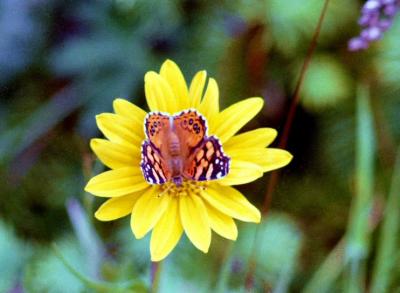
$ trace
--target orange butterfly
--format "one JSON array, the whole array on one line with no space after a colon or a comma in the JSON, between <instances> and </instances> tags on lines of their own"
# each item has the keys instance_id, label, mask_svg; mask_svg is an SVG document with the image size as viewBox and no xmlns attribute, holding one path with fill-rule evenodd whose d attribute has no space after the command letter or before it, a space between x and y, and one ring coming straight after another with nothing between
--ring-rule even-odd
<instances>
[{"instance_id":1,"label":"orange butterfly","mask_svg":"<svg viewBox=\"0 0 400 293\"><path fill-rule=\"evenodd\" d=\"M147 139L142 143L142 154L141 169L146 180L151 184L161 184L171 181L180 186L184 179L199 181L204 181L218 179L227 175L229 171L230 159L223 151L221 144L216 136L207 136L207 130L206 119L199 113L195 110L190 109L171 116L172 115L156 112L152 112L147 115L145 119L145 131Z\"/></svg>"}]
</instances>

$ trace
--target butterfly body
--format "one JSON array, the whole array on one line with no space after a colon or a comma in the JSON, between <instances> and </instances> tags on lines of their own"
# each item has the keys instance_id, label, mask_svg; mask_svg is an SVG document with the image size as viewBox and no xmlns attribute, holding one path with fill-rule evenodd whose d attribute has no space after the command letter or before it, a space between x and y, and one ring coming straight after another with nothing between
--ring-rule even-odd
<instances>
[{"instance_id":1,"label":"butterfly body","mask_svg":"<svg viewBox=\"0 0 400 293\"><path fill-rule=\"evenodd\" d=\"M182 155L182 150L180 141L178 136L174 130L172 124L171 131L167 135L168 137L166 145L169 152L164 152L163 156L168 165L171 172L171 177L174 183L178 185L182 185L182 177L184 165L184 159Z\"/></svg>"},{"instance_id":2,"label":"butterfly body","mask_svg":"<svg viewBox=\"0 0 400 293\"><path fill-rule=\"evenodd\" d=\"M166 182L171 181L180 186L184 179L198 181L204 181L218 179L226 176L229 171L230 158L224 154L222 147L218 139L215 136L207 137L207 127L205 118L195 110L187 110L173 116L163 113L149 113L145 119L145 131L147 139L142 143L142 157L141 168L146 181L152 184L162 184Z\"/></svg>"}]
</instances>

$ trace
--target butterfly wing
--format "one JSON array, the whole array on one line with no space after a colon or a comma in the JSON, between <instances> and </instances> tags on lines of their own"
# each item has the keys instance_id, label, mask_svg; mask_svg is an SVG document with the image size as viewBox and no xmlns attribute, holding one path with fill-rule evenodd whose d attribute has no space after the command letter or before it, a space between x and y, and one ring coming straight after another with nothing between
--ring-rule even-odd
<instances>
[{"instance_id":1,"label":"butterfly wing","mask_svg":"<svg viewBox=\"0 0 400 293\"><path fill-rule=\"evenodd\" d=\"M171 174L168 169L167 165L165 161L162 157L159 151L148 141L144 141L142 145L142 152L141 169L144 176L145 180L151 184L163 184L171 179Z\"/></svg>"},{"instance_id":2,"label":"butterfly wing","mask_svg":"<svg viewBox=\"0 0 400 293\"><path fill-rule=\"evenodd\" d=\"M204 117L199 113L195 110L187 110L178 114L173 117L173 125L174 129L178 136L182 150L182 154L183 158L187 158L191 153L192 150L197 147L202 143L207 131L206 121Z\"/></svg>"},{"instance_id":3,"label":"butterfly wing","mask_svg":"<svg viewBox=\"0 0 400 293\"><path fill-rule=\"evenodd\" d=\"M196 149L187 161L187 165L185 166L184 175L186 178L197 181L206 181L218 179L222 178L228 174L230 166L230 159L223 151L222 146L219 141L214 135L210 137L205 137L200 147Z\"/></svg>"},{"instance_id":4,"label":"butterfly wing","mask_svg":"<svg viewBox=\"0 0 400 293\"><path fill-rule=\"evenodd\" d=\"M145 119L145 133L148 140L145 140L142 145L142 152L141 169L144 176L145 180L151 184L162 184L170 180L171 176L168 166L162 155L167 147L166 143L166 137L169 133L170 129L170 116L156 112L150 112Z\"/></svg>"},{"instance_id":5,"label":"butterfly wing","mask_svg":"<svg viewBox=\"0 0 400 293\"><path fill-rule=\"evenodd\" d=\"M160 151L162 147L166 140L164 136L169 134L170 128L170 116L160 113L154 112L150 112L145 119L145 132L147 137L152 144Z\"/></svg>"},{"instance_id":6,"label":"butterfly wing","mask_svg":"<svg viewBox=\"0 0 400 293\"><path fill-rule=\"evenodd\" d=\"M144 141L142 148L142 157L141 168L146 181L152 184L162 184L171 180L172 175L162 154L168 157L168 147L167 143L170 142L170 134L175 133L179 139L180 151L180 157L185 161L183 176L188 179L198 181L204 181L218 179L227 175L229 171L230 159L223 151L222 147L218 139L215 136L207 137L207 127L205 118L195 110L187 110L173 116L171 122L170 116L159 113L149 113L145 120L145 130L148 140Z\"/></svg>"}]
</instances>

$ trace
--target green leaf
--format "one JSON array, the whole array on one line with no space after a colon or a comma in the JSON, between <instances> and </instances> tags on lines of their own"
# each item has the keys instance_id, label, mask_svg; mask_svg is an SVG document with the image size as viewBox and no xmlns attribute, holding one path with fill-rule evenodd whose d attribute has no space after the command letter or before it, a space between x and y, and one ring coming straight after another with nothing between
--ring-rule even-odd
<instances>
[{"instance_id":1,"label":"green leaf","mask_svg":"<svg viewBox=\"0 0 400 293\"><path fill-rule=\"evenodd\" d=\"M400 46L400 38L398 37L400 33L400 18L395 16L393 25L389 29L385 34L382 40L381 40L376 44L378 47L378 53L374 61L378 70L378 75L381 80L387 85L392 87L396 89L400 89L400 54L398 49Z\"/></svg>"},{"instance_id":2,"label":"green leaf","mask_svg":"<svg viewBox=\"0 0 400 293\"><path fill-rule=\"evenodd\" d=\"M70 237L58 241L59 245L54 244L53 249L46 247L38 248L33 258L27 265L25 269L24 287L30 292L53 292L57 293L68 292L96 292L104 293L113 292L147 292L146 288L141 280L132 277L127 281L115 283L101 281L92 279L88 277L88 272L87 265L78 244Z\"/></svg>"},{"instance_id":3,"label":"green leaf","mask_svg":"<svg viewBox=\"0 0 400 293\"><path fill-rule=\"evenodd\" d=\"M340 186L346 190L348 190L348 179L353 177L354 175L355 138L355 114L354 107L348 99L348 102L339 104L335 107L330 108L324 111L321 116L319 121L321 130L319 136L320 141L319 152L315 152L320 162L321 168L330 172L332 179L336 181L335 185Z\"/></svg>"},{"instance_id":4,"label":"green leaf","mask_svg":"<svg viewBox=\"0 0 400 293\"><path fill-rule=\"evenodd\" d=\"M303 293L317 293L332 292L332 288L339 276L342 272L345 264L344 259L344 240L342 239L330 253L321 265L316 271L310 280L304 288Z\"/></svg>"},{"instance_id":5,"label":"green leaf","mask_svg":"<svg viewBox=\"0 0 400 293\"><path fill-rule=\"evenodd\" d=\"M65 88L55 95L47 102L43 104L18 125L13 128L9 129L0 135L0 163L8 162L49 131L58 123L68 116L72 112L84 103L87 99L81 99L77 97L76 88Z\"/></svg>"},{"instance_id":6,"label":"green leaf","mask_svg":"<svg viewBox=\"0 0 400 293\"><path fill-rule=\"evenodd\" d=\"M192 246L194 246L188 241L183 241L177 248L179 251L164 261L163 268L160 279L160 293L177 292L210 292L210 281L212 278L213 269L211 256L195 250Z\"/></svg>"},{"instance_id":7,"label":"green leaf","mask_svg":"<svg viewBox=\"0 0 400 293\"><path fill-rule=\"evenodd\" d=\"M373 117L370 102L369 88L365 85L360 85L357 94L357 115L356 148L356 170L355 168L356 184L355 196L352 202L346 239L346 254L347 270L345 286L348 292L360 292L365 284L365 261L368 254L370 242L370 238L369 219L372 207L374 184L375 133L374 132Z\"/></svg>"},{"instance_id":8,"label":"green leaf","mask_svg":"<svg viewBox=\"0 0 400 293\"><path fill-rule=\"evenodd\" d=\"M85 285L75 276L67 268L54 253L49 247L42 247L37 249L34 256L28 264L25 269L24 287L30 292L46 292L53 293L84 292ZM86 274L83 255L79 249L77 242L70 237L67 237L62 240L58 241L59 245L59 249L66 259L75 267L79 268L82 273Z\"/></svg>"},{"instance_id":9,"label":"green leaf","mask_svg":"<svg viewBox=\"0 0 400 293\"><path fill-rule=\"evenodd\" d=\"M306 1L300 0L283 1L279 0L266 1L266 16L267 22L270 26L273 40L278 47L279 51L287 55L293 56L298 53L298 49L308 45L317 23L323 3L323 1L317 0L310 0ZM357 11L356 1L340 0L330 1L325 19L321 30L320 39L320 43L326 42L335 38L337 33L347 29L347 26L353 21L354 15L354 11ZM336 20L340 17L340 21Z\"/></svg>"},{"instance_id":10,"label":"green leaf","mask_svg":"<svg viewBox=\"0 0 400 293\"><path fill-rule=\"evenodd\" d=\"M335 58L328 55L324 55L320 54L313 57L305 76L301 93L301 101L304 106L310 110L318 111L335 105L345 99L349 98L352 94L352 84L344 65L339 62Z\"/></svg>"},{"instance_id":11,"label":"green leaf","mask_svg":"<svg viewBox=\"0 0 400 293\"><path fill-rule=\"evenodd\" d=\"M400 217L400 148L398 148L397 154L397 158L392 177L392 181L390 190L384 213L384 217L379 238L378 250L373 275L371 290L372 293L382 293L387 292L393 280L392 270L396 264L394 256L398 254L398 244L400 224L399 225Z\"/></svg>"},{"instance_id":12,"label":"green leaf","mask_svg":"<svg viewBox=\"0 0 400 293\"><path fill-rule=\"evenodd\" d=\"M105 292L103 293L112 292L135 292L137 293L142 292L146 292L148 291L144 284L139 280L138 281L134 280L126 282L120 283L111 283L100 281L94 280L84 275L73 267L64 256L56 244L53 244L53 251L58 258L64 265L68 270L68 271L81 281L87 288L95 290L97 292Z\"/></svg>"},{"instance_id":13,"label":"green leaf","mask_svg":"<svg viewBox=\"0 0 400 293\"><path fill-rule=\"evenodd\" d=\"M8 292L17 282L19 278L19 274L26 260L31 252L31 247L19 240L14 233L10 227L0 220L0 264L1 262L0 271L0 292Z\"/></svg>"},{"instance_id":14,"label":"green leaf","mask_svg":"<svg viewBox=\"0 0 400 293\"><path fill-rule=\"evenodd\" d=\"M212 243L208 253L205 254L194 247L185 235L182 236L178 245L171 254L164 265L164 272L161 276L160 288L162 288L161 292L179 292L186 291L185 288L196 288L200 292L209 292L212 282L215 278L217 273L219 272L216 263L219 257L218 244L214 233ZM176 280L171 282L170 280Z\"/></svg>"},{"instance_id":15,"label":"green leaf","mask_svg":"<svg viewBox=\"0 0 400 293\"><path fill-rule=\"evenodd\" d=\"M271 287L280 288L284 293L295 273L302 244L302 234L291 219L283 214L270 213L268 216L258 227L253 224L247 224L240 232L238 241L235 249L238 255L247 261L252 253L255 258L257 269L256 275L261 279L269 283ZM253 246L254 233L257 228L260 229L258 240L254 248Z\"/></svg>"},{"instance_id":16,"label":"green leaf","mask_svg":"<svg viewBox=\"0 0 400 293\"><path fill-rule=\"evenodd\" d=\"M98 277L100 268L105 256L105 249L98 235L81 204L78 200L74 198L69 198L66 204L68 215L73 228L74 232L79 244L81 249L84 253L85 257L86 266L91 277Z\"/></svg>"}]
</instances>

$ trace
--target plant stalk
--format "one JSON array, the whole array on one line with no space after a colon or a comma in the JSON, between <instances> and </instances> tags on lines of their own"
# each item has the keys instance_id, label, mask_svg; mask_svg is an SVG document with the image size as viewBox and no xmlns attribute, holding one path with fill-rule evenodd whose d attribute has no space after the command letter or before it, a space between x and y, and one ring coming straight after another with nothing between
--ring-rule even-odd
<instances>
[{"instance_id":1,"label":"plant stalk","mask_svg":"<svg viewBox=\"0 0 400 293\"><path fill-rule=\"evenodd\" d=\"M370 103L369 88L365 85L361 84L358 89L357 96L357 110L356 116L357 120L356 139L355 187L355 195L352 201L346 238L346 253L345 260L347 268L345 278L345 292L364 292L365 283L366 257L368 253L370 241L370 232L368 224L372 209L373 203L374 169L375 145L375 139L373 121L373 117Z\"/></svg>"},{"instance_id":2,"label":"plant stalk","mask_svg":"<svg viewBox=\"0 0 400 293\"><path fill-rule=\"evenodd\" d=\"M154 293L158 293L159 291L160 279L162 268L162 263L161 261L159 262L152 262L151 265L151 292Z\"/></svg>"},{"instance_id":3,"label":"plant stalk","mask_svg":"<svg viewBox=\"0 0 400 293\"><path fill-rule=\"evenodd\" d=\"M297 81L292 100L279 144L280 149L286 147L290 131L300 99L300 93L309 64L317 46L317 42L327 10L330 0L325 0L315 30L303 64ZM247 291L251 291L254 283L254 277L256 269L256 265L254 252L260 237L259 228L257 228L253 244L253 252L250 256L248 263L248 268L245 280L245 287ZM271 173L268 183L261 212L264 216L268 212L272 201L272 196L279 179L279 171L275 171Z\"/></svg>"},{"instance_id":4,"label":"plant stalk","mask_svg":"<svg viewBox=\"0 0 400 293\"><path fill-rule=\"evenodd\" d=\"M383 223L381 228L378 245L378 249L376 261L374 268L371 289L371 293L382 293L387 292L390 287L392 279L391 271L395 265L395 258L393 258L397 251L398 236L400 225L399 226L400 216L400 146L397 152L397 157L392 177L392 180L384 215Z\"/></svg>"}]
</instances>

